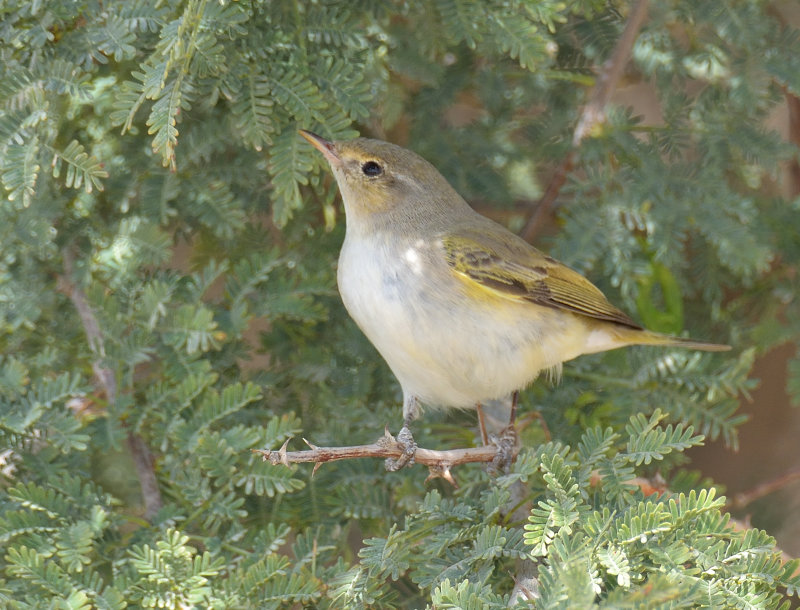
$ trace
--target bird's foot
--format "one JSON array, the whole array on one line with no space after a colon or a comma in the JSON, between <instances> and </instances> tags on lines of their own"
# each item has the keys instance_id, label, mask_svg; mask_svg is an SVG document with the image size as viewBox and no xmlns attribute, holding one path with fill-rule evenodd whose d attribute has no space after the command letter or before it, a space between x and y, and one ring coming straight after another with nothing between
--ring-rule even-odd
<instances>
[{"instance_id":1,"label":"bird's foot","mask_svg":"<svg viewBox=\"0 0 800 610\"><path fill-rule=\"evenodd\" d=\"M515 458L518 441L518 437L515 425L512 423L499 433L499 435L490 435L490 443L496 446L496 453L491 462L487 465L487 469L493 473L507 473Z\"/></svg>"},{"instance_id":2,"label":"bird's foot","mask_svg":"<svg viewBox=\"0 0 800 610\"><path fill-rule=\"evenodd\" d=\"M418 446L415 441L408 425L404 424L397 436L396 440L404 452L398 458L387 458L385 462L385 469L391 472L397 471L404 467L414 463L414 459Z\"/></svg>"}]
</instances>

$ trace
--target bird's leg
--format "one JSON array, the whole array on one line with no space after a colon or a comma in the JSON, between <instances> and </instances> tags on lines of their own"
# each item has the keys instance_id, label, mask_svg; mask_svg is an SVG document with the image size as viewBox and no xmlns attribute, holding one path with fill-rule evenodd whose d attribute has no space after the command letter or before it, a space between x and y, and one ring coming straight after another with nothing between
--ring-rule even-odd
<instances>
[{"instance_id":1,"label":"bird's leg","mask_svg":"<svg viewBox=\"0 0 800 610\"><path fill-rule=\"evenodd\" d=\"M491 463L490 467L495 470L502 472L507 472L514 458L514 451L518 442L518 438L515 424L518 400L518 391L514 391L511 400L511 408L509 422L508 426L501 432L499 436L492 439L497 448L497 452Z\"/></svg>"},{"instance_id":2,"label":"bird's leg","mask_svg":"<svg viewBox=\"0 0 800 610\"><path fill-rule=\"evenodd\" d=\"M509 427L515 428L515 425L517 410L519 391L514 391L512 394L512 399L510 415L509 422Z\"/></svg>"},{"instance_id":3,"label":"bird's leg","mask_svg":"<svg viewBox=\"0 0 800 610\"><path fill-rule=\"evenodd\" d=\"M489 440L486 429L485 424L484 416L481 403L476 403L476 408L481 438L483 445L486 446L489 444Z\"/></svg>"},{"instance_id":4,"label":"bird's leg","mask_svg":"<svg viewBox=\"0 0 800 610\"><path fill-rule=\"evenodd\" d=\"M393 472L414 463L414 458L418 446L414 439L410 429L411 420L405 417L404 423L400 431L395 438L404 452L397 458L386 458L385 465L386 470Z\"/></svg>"},{"instance_id":5,"label":"bird's leg","mask_svg":"<svg viewBox=\"0 0 800 610\"><path fill-rule=\"evenodd\" d=\"M410 424L419 415L419 405L416 397L412 395L404 398L403 412L404 416L404 422L402 427L395 439L404 451L398 458L387 458L385 462L385 466L388 471L396 471L408 465L413 464L416 451L418 446L414 439L410 429Z\"/></svg>"}]
</instances>

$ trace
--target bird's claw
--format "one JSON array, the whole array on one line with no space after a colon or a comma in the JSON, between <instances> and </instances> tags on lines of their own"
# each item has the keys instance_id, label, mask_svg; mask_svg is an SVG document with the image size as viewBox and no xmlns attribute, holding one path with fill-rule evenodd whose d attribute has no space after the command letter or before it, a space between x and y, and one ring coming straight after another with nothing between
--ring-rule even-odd
<instances>
[{"instance_id":1,"label":"bird's claw","mask_svg":"<svg viewBox=\"0 0 800 610\"><path fill-rule=\"evenodd\" d=\"M392 472L397 471L405 467L414 463L414 459L418 446L413 437L412 433L407 425L403 425L396 438L397 444L402 448L403 452L398 458L387 458L385 464L386 470Z\"/></svg>"},{"instance_id":2,"label":"bird's claw","mask_svg":"<svg viewBox=\"0 0 800 610\"><path fill-rule=\"evenodd\" d=\"M490 472L508 472L515 456L518 439L516 428L514 424L510 424L497 435L490 435L490 443L496 446L496 453L494 457L487 467Z\"/></svg>"}]
</instances>

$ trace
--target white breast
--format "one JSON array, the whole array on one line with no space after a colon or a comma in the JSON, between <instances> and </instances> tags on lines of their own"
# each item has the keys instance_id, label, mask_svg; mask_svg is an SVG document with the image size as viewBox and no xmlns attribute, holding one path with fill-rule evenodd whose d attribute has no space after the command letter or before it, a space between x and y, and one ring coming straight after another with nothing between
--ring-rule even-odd
<instances>
[{"instance_id":1,"label":"white breast","mask_svg":"<svg viewBox=\"0 0 800 610\"><path fill-rule=\"evenodd\" d=\"M387 246L388 240L377 233L363 239L345 240L339 260L338 282L343 301L349 313L387 362L407 395L413 395L429 405L451 407L472 407L477 402L502 397L527 385L543 370L558 366L563 361L583 353L588 331L574 324L574 316L554 309L536 308L524 303L503 302L501 307L491 307L484 302L476 303L466 292L464 284L451 273L443 257L440 243L409 242L393 251Z\"/></svg>"}]
</instances>

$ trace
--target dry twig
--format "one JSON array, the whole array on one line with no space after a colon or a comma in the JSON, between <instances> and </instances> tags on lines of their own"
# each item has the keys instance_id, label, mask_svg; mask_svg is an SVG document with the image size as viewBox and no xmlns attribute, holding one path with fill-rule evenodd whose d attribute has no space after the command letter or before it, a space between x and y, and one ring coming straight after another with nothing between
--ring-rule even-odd
<instances>
[{"instance_id":1,"label":"dry twig","mask_svg":"<svg viewBox=\"0 0 800 610\"><path fill-rule=\"evenodd\" d=\"M606 108L627 63L635 41L646 17L648 4L647 0L638 0L631 10L624 30L618 41L610 58L603 64L587 103L583 108L573 135L570 150L556 170L548 186L521 233L522 238L530 242L536 236L575 163L578 148L584 138L606 120Z\"/></svg>"},{"instance_id":2,"label":"dry twig","mask_svg":"<svg viewBox=\"0 0 800 610\"><path fill-rule=\"evenodd\" d=\"M315 463L313 473L325 462L347 459L364 458L398 458L403 454L404 448L386 429L382 437L373 443L366 445L335 447L319 447L303 439L310 449L301 451L287 451L289 438L279 450L268 450L254 449L253 452L262 456L265 461L269 461L274 465L282 464L287 466L293 463ZM468 448L440 451L418 447L414 457L415 462L427 466L430 472L429 478L443 478L452 484L456 485L450 469L454 466L466 463L492 462L498 457L499 449L494 446ZM515 458L518 450L514 449L513 454Z\"/></svg>"},{"instance_id":3,"label":"dry twig","mask_svg":"<svg viewBox=\"0 0 800 610\"><path fill-rule=\"evenodd\" d=\"M786 88L784 88L784 93L786 100L789 117L789 123L788 140L800 148L800 97L793 94ZM797 197L800 193L800 162L795 155L788 163L788 177L787 184L790 197Z\"/></svg>"},{"instance_id":4,"label":"dry twig","mask_svg":"<svg viewBox=\"0 0 800 610\"><path fill-rule=\"evenodd\" d=\"M754 501L781 489L785 487L789 484L800 479L800 469L796 469L785 473L777 478L762 483L750 490L735 494L726 507L727 510L735 510L744 508Z\"/></svg>"},{"instance_id":5,"label":"dry twig","mask_svg":"<svg viewBox=\"0 0 800 610\"><path fill-rule=\"evenodd\" d=\"M112 404L116 402L118 389L114 372L103 364L106 355L102 333L97 319L84 291L74 283L74 256L69 248L65 248L62 253L64 273L59 279L59 287L68 297L79 314L91 351L96 357L92 364L92 368L100 384L108 402ZM162 506L162 500L155 475L152 455L141 437L128 430L126 441L136 469L142 493L145 510L145 518L152 518Z\"/></svg>"}]
</instances>

